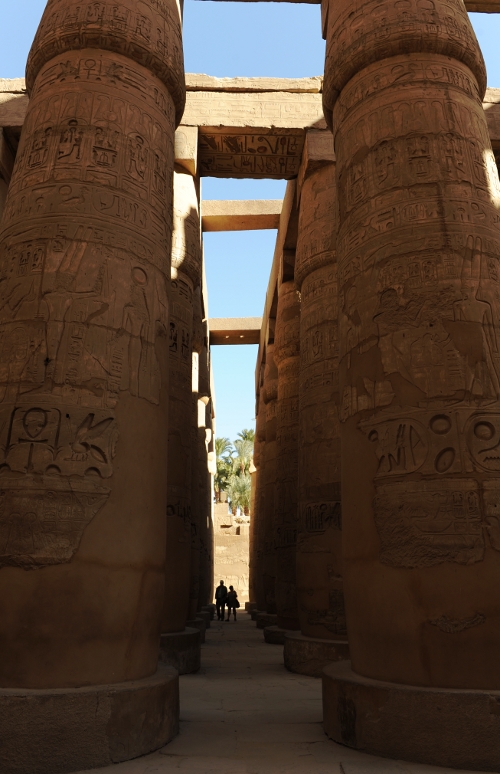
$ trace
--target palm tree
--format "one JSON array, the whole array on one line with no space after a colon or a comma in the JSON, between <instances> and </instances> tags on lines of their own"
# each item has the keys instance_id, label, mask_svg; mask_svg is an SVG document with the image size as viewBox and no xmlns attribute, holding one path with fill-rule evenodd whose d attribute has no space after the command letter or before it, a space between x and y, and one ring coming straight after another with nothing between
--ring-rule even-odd
<instances>
[{"instance_id":1,"label":"palm tree","mask_svg":"<svg viewBox=\"0 0 500 774\"><path fill-rule=\"evenodd\" d=\"M242 476L248 473L253 455L254 442L247 439L238 439L234 441L234 447L237 455L232 459L233 466L233 470Z\"/></svg>"},{"instance_id":2,"label":"palm tree","mask_svg":"<svg viewBox=\"0 0 500 774\"><path fill-rule=\"evenodd\" d=\"M255 438L255 430L253 429L245 429L236 435L238 435L238 436L241 440L250 441L254 444Z\"/></svg>"},{"instance_id":3,"label":"palm tree","mask_svg":"<svg viewBox=\"0 0 500 774\"><path fill-rule=\"evenodd\" d=\"M251 476L247 473L240 475L234 473L229 477L228 488L228 493L230 498L233 515L235 515L238 508L247 516L249 513L251 498Z\"/></svg>"},{"instance_id":4,"label":"palm tree","mask_svg":"<svg viewBox=\"0 0 500 774\"><path fill-rule=\"evenodd\" d=\"M234 452L233 446L228 438L215 438L216 464L216 474L214 477L214 486L217 502L220 502L221 491L225 491L229 477L233 469L232 456Z\"/></svg>"}]
</instances>

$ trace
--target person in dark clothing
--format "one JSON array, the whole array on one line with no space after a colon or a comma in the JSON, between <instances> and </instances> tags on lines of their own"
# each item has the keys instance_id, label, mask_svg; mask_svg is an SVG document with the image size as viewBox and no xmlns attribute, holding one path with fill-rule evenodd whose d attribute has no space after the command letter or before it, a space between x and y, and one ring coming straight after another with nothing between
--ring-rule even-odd
<instances>
[{"instance_id":1,"label":"person in dark clothing","mask_svg":"<svg viewBox=\"0 0 500 774\"><path fill-rule=\"evenodd\" d=\"M224 585L224 581L220 579L220 583L215 592L215 596L217 615L218 620L224 621L225 608L226 600L228 593L227 587Z\"/></svg>"},{"instance_id":2,"label":"person in dark clothing","mask_svg":"<svg viewBox=\"0 0 500 774\"><path fill-rule=\"evenodd\" d=\"M231 609L233 612L234 619L236 622L236 609L240 606L237 598L237 594L232 585L230 585L228 595L227 593L226 602L228 610L228 618L226 619L227 623L230 619Z\"/></svg>"}]
</instances>

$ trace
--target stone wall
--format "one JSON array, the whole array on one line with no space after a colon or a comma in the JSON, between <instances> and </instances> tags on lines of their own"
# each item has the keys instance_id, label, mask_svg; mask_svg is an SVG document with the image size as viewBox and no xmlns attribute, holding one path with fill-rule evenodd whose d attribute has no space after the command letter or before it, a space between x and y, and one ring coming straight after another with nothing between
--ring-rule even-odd
<instances>
[{"instance_id":1,"label":"stone wall","mask_svg":"<svg viewBox=\"0 0 500 774\"><path fill-rule=\"evenodd\" d=\"M227 503L215 504L214 528L215 532L214 544L215 542L214 575L215 587L222 578L226 586L233 585L238 594L238 598L242 607L249 599L249 524L237 524L234 516L229 512Z\"/></svg>"}]
</instances>

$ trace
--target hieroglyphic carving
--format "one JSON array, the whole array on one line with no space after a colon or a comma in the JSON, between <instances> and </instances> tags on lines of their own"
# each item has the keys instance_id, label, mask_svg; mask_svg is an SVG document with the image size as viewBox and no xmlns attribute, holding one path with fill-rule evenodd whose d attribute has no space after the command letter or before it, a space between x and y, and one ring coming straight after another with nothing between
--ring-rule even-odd
<instances>
[{"instance_id":1,"label":"hieroglyphic carving","mask_svg":"<svg viewBox=\"0 0 500 774\"><path fill-rule=\"evenodd\" d=\"M500 413L498 328L500 321L498 277L500 242L498 207L500 188L481 103L486 83L484 64L463 4L448 0L367 0L355 8L349 0L333 0L328 5L324 104L334 132L339 200L339 325L342 452L350 464L345 473L343 493L345 578L349 578L348 600L364 597L365 609L352 605L346 612L352 628L351 655L361 674L404 683L458 687L456 674L467 674L467 688L482 685L487 672L497 686L500 678L495 660L476 666L476 654L486 643L498 641L499 625L488 616L488 627L472 626L468 632L470 646L451 651L434 636L423 668L420 654L401 642L415 643L421 635L421 625L450 610L453 620L469 619L472 611L493 605L492 577L498 578L496 491L495 422L481 416ZM405 609L394 626L386 612L401 603ZM353 570L357 562L370 556L373 561L358 578ZM470 591L465 600L452 580L459 575ZM373 659L369 644L374 638L382 645ZM420 585L432 572L437 584Z\"/></svg>"},{"instance_id":2,"label":"hieroglyphic carving","mask_svg":"<svg viewBox=\"0 0 500 774\"><path fill-rule=\"evenodd\" d=\"M496 506L500 484L483 476L500 471L500 419L497 412L479 412L458 406L451 411L416 411L406 417L393 411L380 412L374 419L359 423L373 445L378 462L375 479L377 492L374 502L374 514L381 541L381 561L396 566L428 566L450 560L466 564L483 559L486 535L492 548L500 550L500 514ZM415 479L411 486L406 477L409 473L427 477L419 485ZM444 489L442 476L448 474L462 477L449 478ZM471 479L462 478L471 474L479 477L472 487ZM420 495L422 504L416 503Z\"/></svg>"},{"instance_id":3,"label":"hieroglyphic carving","mask_svg":"<svg viewBox=\"0 0 500 774\"><path fill-rule=\"evenodd\" d=\"M311 172L302 184L295 268L295 281L301 292L300 362L299 507L300 514L297 547L297 586L301 631L305 636L325 638L345 636L346 630L342 583L341 549L340 436L338 375L338 285L335 246L337 224L336 207L335 168L333 164L324 164Z\"/></svg>"},{"instance_id":4,"label":"hieroglyphic carving","mask_svg":"<svg viewBox=\"0 0 500 774\"><path fill-rule=\"evenodd\" d=\"M195 425L195 396L192 391L193 317L194 286L200 283L202 264L199 211L195 180L184 171L176 170L174 174L174 210L171 262L170 308L168 465L166 565L162 632L172 632L184 630L189 608L192 545L199 546L198 497L194 497L195 509L193 514L192 488L198 462L193 445L192 435Z\"/></svg>"},{"instance_id":5,"label":"hieroglyphic carving","mask_svg":"<svg viewBox=\"0 0 500 774\"><path fill-rule=\"evenodd\" d=\"M107 50L134 60L162 80L176 105L179 121L184 106L185 90L183 75L183 60L179 14L176 5L166 0L142 0L139 5L132 0L122 0L118 2L97 1L82 3L77 0L49 0L37 31L27 63L27 88L31 91L36 76L45 64L65 51L74 50L77 40L79 49L98 49ZM70 59L63 61L61 66L64 73L73 74L75 65ZM120 63L115 70L118 79L121 75Z\"/></svg>"},{"instance_id":6,"label":"hieroglyphic carving","mask_svg":"<svg viewBox=\"0 0 500 774\"><path fill-rule=\"evenodd\" d=\"M70 560L78 548L84 529L107 499L111 490L102 479L109 479L113 474L112 460L115 455L118 433L114 416L106 411L90 412L76 408L65 414L56 408L44 403L1 410L0 418L0 566L12 565L31 569Z\"/></svg>"},{"instance_id":7,"label":"hieroglyphic carving","mask_svg":"<svg viewBox=\"0 0 500 774\"><path fill-rule=\"evenodd\" d=\"M427 567L451 560L460 564L471 564L482 560L484 556L484 540L479 487L474 479L444 479L379 483L376 488L377 493L373 503L375 520L381 543L380 556L381 562L398 567Z\"/></svg>"},{"instance_id":8,"label":"hieroglyphic carving","mask_svg":"<svg viewBox=\"0 0 500 774\"><path fill-rule=\"evenodd\" d=\"M304 141L304 132L282 134L276 133L268 134L234 133L212 133L202 130L199 136L199 161L201 174L212 176L227 176L233 172L235 176L244 177L290 179L298 174Z\"/></svg>"},{"instance_id":9,"label":"hieroglyphic carving","mask_svg":"<svg viewBox=\"0 0 500 774\"><path fill-rule=\"evenodd\" d=\"M112 462L118 436L113 411L123 392L157 405L165 375L168 328L167 265L171 236L171 177L176 108L182 108L183 92L179 18L175 5L154 0L137 8L125 0L119 6L97 1L86 5L49 0L30 55L27 77L31 98L7 201L0 246L0 415L6 416L1 444L1 562L28 568L71 560L87 524L107 500L111 490ZM171 87L171 91L151 73L151 68Z\"/></svg>"},{"instance_id":10,"label":"hieroglyphic carving","mask_svg":"<svg viewBox=\"0 0 500 774\"><path fill-rule=\"evenodd\" d=\"M476 613L475 615L469 618L461 619L453 619L443 615L436 619L431 620L428 622L442 631L448 633L453 633L460 632L465 630L485 623L486 617L480 613Z\"/></svg>"},{"instance_id":11,"label":"hieroglyphic carving","mask_svg":"<svg viewBox=\"0 0 500 774\"><path fill-rule=\"evenodd\" d=\"M3 328L3 353L16 349L16 358L2 357L0 398L6 402L26 392L51 390L70 402L93 407L113 406L123 389L157 404L160 387L160 371L155 351L157 338L167 335L168 305L162 256L154 244L167 245L170 224L162 221L167 184L164 170L173 162L168 130L174 128L171 104L167 130L164 115L139 109L129 96L126 101L109 86L104 97L100 73L114 63L105 54L88 63L85 95L78 93L81 59L77 54L73 71L65 76L66 88L73 82L75 91L46 101L42 90L54 83L51 72L57 72L57 63L50 63L40 75L30 107L7 207L8 225L1 248L3 273L0 291L0 324ZM82 183L64 182L75 178L75 164ZM38 125L33 142L28 129ZM123 69L132 71L131 63L124 60Z\"/></svg>"}]
</instances>

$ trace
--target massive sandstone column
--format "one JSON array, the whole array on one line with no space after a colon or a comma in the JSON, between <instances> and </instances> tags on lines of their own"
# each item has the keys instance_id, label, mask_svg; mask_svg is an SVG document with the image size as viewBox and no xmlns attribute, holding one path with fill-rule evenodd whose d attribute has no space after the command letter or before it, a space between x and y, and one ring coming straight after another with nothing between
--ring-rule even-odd
<instances>
[{"instance_id":1,"label":"massive sandstone column","mask_svg":"<svg viewBox=\"0 0 500 774\"><path fill-rule=\"evenodd\" d=\"M264 454L262 462L263 472L263 497L261 542L263 547L263 579L265 608L263 608L267 613L276 614L275 584L276 580L276 558L274 524L275 496L276 470L276 417L278 382L278 374L274 358L274 344L268 344L266 348L266 358L264 378L263 396L265 416L265 439Z\"/></svg>"},{"instance_id":2,"label":"massive sandstone column","mask_svg":"<svg viewBox=\"0 0 500 774\"><path fill-rule=\"evenodd\" d=\"M84 6L75 0L49 0L28 60L27 87L31 97L5 210L0 243L2 286L0 309L1 341L0 370L1 456L0 685L15 693L0 693L4 742L1 770L10 770L9 756L22 748L27 771L64 771L100 765L137 756L162 744L176 731L175 695L167 699L169 668L157 669L160 617L164 586L168 395L168 288L170 270L173 143L175 126L183 111L184 92L180 23L176 2L102 2ZM30 689L63 689L56 704L34 692ZM114 692L100 704L104 684L114 684ZM20 742L17 735L26 724L31 733Z\"/></svg>"},{"instance_id":3,"label":"massive sandstone column","mask_svg":"<svg viewBox=\"0 0 500 774\"><path fill-rule=\"evenodd\" d=\"M161 632L160 657L162 661L176 667L181 674L198 670L200 665L200 636L198 630L185 628L188 612L191 565L191 494L193 401L192 380L193 290L201 283L202 263L201 237L198 196L196 182L191 175L180 167L174 170L174 194L169 333L169 389L167 523L165 591Z\"/></svg>"},{"instance_id":4,"label":"massive sandstone column","mask_svg":"<svg viewBox=\"0 0 500 774\"><path fill-rule=\"evenodd\" d=\"M301 633L291 633L285 637L284 663L293 671L320 676L326 663L348 657L342 573L340 474L340 434L338 378L338 286L335 248L336 232L336 195L335 164L329 163L319 167L306 178L301 189L295 269L295 282L301 294L300 329L300 354L298 492L299 512L297 546L297 599Z\"/></svg>"},{"instance_id":5,"label":"massive sandstone column","mask_svg":"<svg viewBox=\"0 0 500 774\"><path fill-rule=\"evenodd\" d=\"M274 351L274 358L278 371L277 415L276 426L276 466L274 520L274 528L276 543L276 590L277 626L282 629L299 630L296 587L296 545L298 514L297 491L299 410L298 411L300 347L300 300L293 280L281 284L279 288Z\"/></svg>"},{"instance_id":6,"label":"massive sandstone column","mask_svg":"<svg viewBox=\"0 0 500 774\"><path fill-rule=\"evenodd\" d=\"M263 399L265 385L263 383L260 390L256 420L256 431L253 461L256 470L252 475L252 504L250 530L250 607L255 607L260 611L266 611L266 602L264 582L264 506L265 447L266 429L266 406Z\"/></svg>"},{"instance_id":7,"label":"massive sandstone column","mask_svg":"<svg viewBox=\"0 0 500 774\"><path fill-rule=\"evenodd\" d=\"M202 543L204 536L204 527L203 523L205 486L204 480L206 468L203 464L203 460L206 455L206 402L203 387L204 372L202 366L205 332L203 322L201 287L198 286L194 295L194 305L192 355L193 359L192 382L192 475L191 479L192 515L191 570L189 612L189 618L193 619L200 608L200 583Z\"/></svg>"},{"instance_id":8,"label":"massive sandstone column","mask_svg":"<svg viewBox=\"0 0 500 774\"><path fill-rule=\"evenodd\" d=\"M463 4L460 0L332 0L327 9L327 51L324 101L335 135L340 222L337 247L341 306L340 329L344 561L346 606L353 673L343 663L330 668L325 687L326 730L336 739L371 752L465 768L499 768L500 719L487 692L500 691L500 610L497 599L500 582L500 480L499 221L500 189L481 102L486 85L483 61Z\"/></svg>"}]
</instances>

